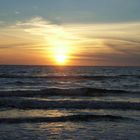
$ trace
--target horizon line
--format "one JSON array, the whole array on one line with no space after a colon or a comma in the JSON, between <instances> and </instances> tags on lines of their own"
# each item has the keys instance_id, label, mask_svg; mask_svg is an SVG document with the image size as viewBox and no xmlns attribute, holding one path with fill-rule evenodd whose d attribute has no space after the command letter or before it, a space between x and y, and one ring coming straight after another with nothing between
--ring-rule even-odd
<instances>
[{"instance_id":1,"label":"horizon line","mask_svg":"<svg viewBox=\"0 0 140 140\"><path fill-rule=\"evenodd\" d=\"M140 65L49 65L45 64L47 65L43 64L0 64L0 66L44 66L48 67L46 66L51 67L140 67Z\"/></svg>"}]
</instances>

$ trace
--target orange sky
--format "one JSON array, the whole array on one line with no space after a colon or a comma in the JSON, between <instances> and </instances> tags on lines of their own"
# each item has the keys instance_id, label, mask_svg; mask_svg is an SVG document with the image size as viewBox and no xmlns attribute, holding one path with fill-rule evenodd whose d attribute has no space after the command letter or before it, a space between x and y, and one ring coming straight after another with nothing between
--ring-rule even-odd
<instances>
[{"instance_id":1,"label":"orange sky","mask_svg":"<svg viewBox=\"0 0 140 140\"><path fill-rule=\"evenodd\" d=\"M140 26L140 22L130 22L120 23L88 24L86 23L82 24L78 23L72 24L55 24L40 17L35 17L30 19L17 22L10 25L6 25L0 28L0 64L14 64L53 65L124 65L139 65L140 59L140 32L139 30Z\"/></svg>"}]
</instances>

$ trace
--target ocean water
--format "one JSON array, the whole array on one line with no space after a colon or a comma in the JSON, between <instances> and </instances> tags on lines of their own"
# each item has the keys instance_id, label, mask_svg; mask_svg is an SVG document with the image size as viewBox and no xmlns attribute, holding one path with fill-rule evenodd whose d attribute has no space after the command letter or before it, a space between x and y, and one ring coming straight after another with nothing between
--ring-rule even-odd
<instances>
[{"instance_id":1,"label":"ocean water","mask_svg":"<svg viewBox=\"0 0 140 140\"><path fill-rule=\"evenodd\" d=\"M86 139L91 140L95 139L108 140L139 140L140 136L140 67L72 67L36 66L1 66L0 67L0 140L12 140L17 139L24 140L33 139L38 140L55 139L84 140Z\"/></svg>"}]
</instances>

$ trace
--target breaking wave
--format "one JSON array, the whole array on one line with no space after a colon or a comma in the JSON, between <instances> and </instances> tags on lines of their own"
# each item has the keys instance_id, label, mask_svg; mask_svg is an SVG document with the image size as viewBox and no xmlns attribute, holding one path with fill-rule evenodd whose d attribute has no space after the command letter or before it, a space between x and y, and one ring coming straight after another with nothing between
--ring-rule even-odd
<instances>
[{"instance_id":1,"label":"breaking wave","mask_svg":"<svg viewBox=\"0 0 140 140\"><path fill-rule=\"evenodd\" d=\"M36 78L40 78L53 79L91 79L98 80L109 79L116 78L114 79L118 78L131 77L140 78L140 75L111 75L113 76L109 75L43 75L45 76L34 75L28 76L30 75L26 75L20 74L22 75L18 74L0 74L0 78L23 78L21 79L26 78L34 78L32 79Z\"/></svg>"},{"instance_id":2,"label":"breaking wave","mask_svg":"<svg viewBox=\"0 0 140 140\"><path fill-rule=\"evenodd\" d=\"M136 121L136 120L131 118L119 116L107 115L70 115L72 116L68 116L54 117L33 117L17 118L0 118L0 123L7 123L9 124L14 123L18 124L16 123L34 123L49 122L65 122L69 121L73 122L88 121Z\"/></svg>"},{"instance_id":3,"label":"breaking wave","mask_svg":"<svg viewBox=\"0 0 140 140\"><path fill-rule=\"evenodd\" d=\"M69 100L59 101L48 101L36 99L22 98L0 98L0 108L9 108L26 109L54 109L58 108L67 109L113 109L130 110L140 110L140 103L135 102L131 102L113 101L73 101Z\"/></svg>"},{"instance_id":4,"label":"breaking wave","mask_svg":"<svg viewBox=\"0 0 140 140\"><path fill-rule=\"evenodd\" d=\"M139 95L140 93L139 92L135 92L123 90L118 90L106 89L94 88L90 88L84 87L86 88L73 88L67 89L53 88L49 88L41 90L33 91L34 90L18 91L0 91L0 97L40 97L57 96L108 96L128 94L137 94Z\"/></svg>"}]
</instances>

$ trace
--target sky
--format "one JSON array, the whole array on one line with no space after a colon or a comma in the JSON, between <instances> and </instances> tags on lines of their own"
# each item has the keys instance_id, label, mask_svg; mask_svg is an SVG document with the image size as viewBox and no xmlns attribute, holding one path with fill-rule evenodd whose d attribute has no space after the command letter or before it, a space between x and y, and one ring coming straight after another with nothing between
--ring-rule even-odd
<instances>
[{"instance_id":1,"label":"sky","mask_svg":"<svg viewBox=\"0 0 140 140\"><path fill-rule=\"evenodd\" d=\"M77 65L100 66L140 66L140 0L0 0L0 64L36 65Z\"/></svg>"}]
</instances>

